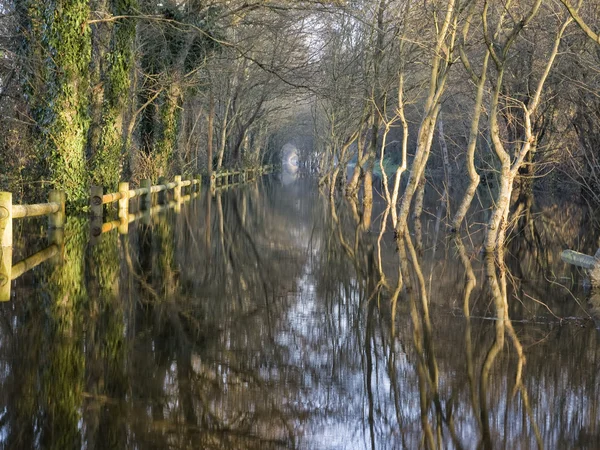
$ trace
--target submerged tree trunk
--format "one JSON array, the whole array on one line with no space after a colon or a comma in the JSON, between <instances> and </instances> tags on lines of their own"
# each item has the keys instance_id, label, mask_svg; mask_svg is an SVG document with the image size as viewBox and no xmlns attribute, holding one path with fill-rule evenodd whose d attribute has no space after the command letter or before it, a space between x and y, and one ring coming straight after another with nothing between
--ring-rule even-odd
<instances>
[{"instance_id":1,"label":"submerged tree trunk","mask_svg":"<svg viewBox=\"0 0 600 450\"><path fill-rule=\"evenodd\" d=\"M222 166L223 160L227 144L227 139L229 123L228 120L229 116L229 112L231 104L231 97L229 97L224 109L222 123L221 121L221 126L219 144L219 150L216 168L217 172Z\"/></svg>"},{"instance_id":2,"label":"submerged tree trunk","mask_svg":"<svg viewBox=\"0 0 600 450\"><path fill-rule=\"evenodd\" d=\"M425 118L419 131L419 135L417 147L417 153L414 159L405 193L401 203L396 230L399 239L406 231L410 208L413 197L420 183L424 182L425 172L425 168L428 160L435 131L435 126L440 107L438 103L433 109Z\"/></svg>"},{"instance_id":3,"label":"submerged tree trunk","mask_svg":"<svg viewBox=\"0 0 600 450\"><path fill-rule=\"evenodd\" d=\"M456 7L456 1L450 0L448 3L445 18L437 30L435 50L432 59L432 66L430 74L429 89L425 107L425 114L418 133L417 147L405 193L401 203L396 230L397 239L402 239L407 230L407 222L413 196L419 184L425 176L425 170L430 152L436 124L440 108L441 96L445 92L446 82L452 62L452 56L449 49L453 49L456 35L456 26L460 9ZM442 48L448 51L442 52Z\"/></svg>"},{"instance_id":4,"label":"submerged tree trunk","mask_svg":"<svg viewBox=\"0 0 600 450\"><path fill-rule=\"evenodd\" d=\"M552 50L545 65L544 70L527 105L521 104L523 111L523 138L515 153L513 160L506 150L500 137L500 131L498 123L499 110L498 105L505 67L506 60L500 61L496 56L498 75L490 109L490 132L494 149L497 156L501 163L500 189L493 213L490 219L484 245L485 250L489 252L499 249L504 245L504 241L508 219L511 198L514 180L529 153L532 149L536 140L532 127L533 119L540 102L543 89L558 52L564 32L571 22L571 18L567 18L561 25L555 37ZM534 16L541 4L541 0L537 1L529 14L528 21ZM491 45L488 49L493 52Z\"/></svg>"},{"instance_id":5,"label":"submerged tree trunk","mask_svg":"<svg viewBox=\"0 0 600 450\"><path fill-rule=\"evenodd\" d=\"M400 72L398 86L398 116L401 122L403 131L402 142L402 161L396 171L393 190L391 196L391 205L392 223L395 230L396 228L398 219L397 212L397 206L401 180L403 173L406 171L408 163L408 138L409 132L408 123L405 116L404 97L404 74Z\"/></svg>"}]
</instances>

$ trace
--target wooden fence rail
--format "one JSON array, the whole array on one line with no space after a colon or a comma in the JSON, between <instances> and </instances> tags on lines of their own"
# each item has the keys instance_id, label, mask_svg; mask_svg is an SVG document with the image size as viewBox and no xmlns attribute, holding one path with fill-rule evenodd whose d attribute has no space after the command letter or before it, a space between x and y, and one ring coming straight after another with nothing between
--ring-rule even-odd
<instances>
[{"instance_id":1,"label":"wooden fence rail","mask_svg":"<svg viewBox=\"0 0 600 450\"><path fill-rule=\"evenodd\" d=\"M64 192L55 190L49 192L48 203L24 205L16 205L12 204L12 193L8 192L0 192L0 247L12 247L13 243L12 234L12 221L16 219L44 216L49 216L48 225L49 228L63 228L65 219L65 209L66 197Z\"/></svg>"},{"instance_id":2,"label":"wooden fence rail","mask_svg":"<svg viewBox=\"0 0 600 450\"><path fill-rule=\"evenodd\" d=\"M166 182L159 180L159 185L151 185L151 180L142 180L138 189L129 189L129 182L119 182L118 192L104 194L102 186L92 186L90 189L90 209L92 217L103 217L103 205L119 201L119 212L124 211L127 215L129 200L137 197L141 197L141 209L147 209L151 204L151 195L155 193L160 193L173 189L175 198L180 197L182 188L188 187L192 190L199 190L202 182L201 175L188 180L181 180L181 176L176 176L173 182ZM158 199L161 204L164 199L162 197Z\"/></svg>"}]
</instances>

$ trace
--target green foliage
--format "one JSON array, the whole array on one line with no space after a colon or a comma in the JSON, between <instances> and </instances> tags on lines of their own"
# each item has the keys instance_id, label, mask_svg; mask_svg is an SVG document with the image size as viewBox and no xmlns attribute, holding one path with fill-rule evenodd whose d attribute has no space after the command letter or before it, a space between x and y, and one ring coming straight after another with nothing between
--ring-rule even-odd
<instances>
[{"instance_id":1,"label":"green foliage","mask_svg":"<svg viewBox=\"0 0 600 450\"><path fill-rule=\"evenodd\" d=\"M202 8L183 8L168 1L161 4L144 3L140 6L138 0L108 0L108 11L101 11L125 18L101 24L88 24L91 12L89 0L52 0L45 2L25 0L16 6L20 16L23 39L23 91L29 114L36 124L32 134L35 163L28 162L25 178L46 179L67 193L69 202L80 208L85 205L90 182L114 191L120 178L128 148L129 130L125 130L133 70L137 57L141 59L141 66L148 76L140 85L140 104L146 104L158 90L164 92L147 106L140 123L142 144L160 168L160 173L167 174L176 146L181 112L182 96L197 88L197 80L188 80L186 74L193 73L206 62L207 55L219 47L212 37L220 37L220 7ZM145 22L140 33L142 46L138 57L133 47L137 32L138 19L125 17L141 13L163 16L167 21ZM105 39L93 39L92 29ZM102 50L92 49L92 43L103 45Z\"/></svg>"}]
</instances>

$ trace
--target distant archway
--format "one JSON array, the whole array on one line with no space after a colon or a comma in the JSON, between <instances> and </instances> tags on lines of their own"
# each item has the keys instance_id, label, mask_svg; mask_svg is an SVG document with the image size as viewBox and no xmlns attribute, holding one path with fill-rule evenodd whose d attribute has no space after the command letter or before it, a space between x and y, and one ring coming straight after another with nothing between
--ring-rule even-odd
<instances>
[{"instance_id":1,"label":"distant archway","mask_svg":"<svg viewBox=\"0 0 600 450\"><path fill-rule=\"evenodd\" d=\"M294 174L298 171L299 167L298 148L292 144L288 143L282 147L281 155L282 153L282 170L290 174Z\"/></svg>"}]
</instances>

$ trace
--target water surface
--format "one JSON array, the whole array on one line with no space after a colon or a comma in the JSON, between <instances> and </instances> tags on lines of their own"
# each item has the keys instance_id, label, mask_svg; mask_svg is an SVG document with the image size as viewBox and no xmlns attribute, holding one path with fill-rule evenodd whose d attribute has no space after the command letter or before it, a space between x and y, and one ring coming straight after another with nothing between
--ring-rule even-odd
<instances>
[{"instance_id":1,"label":"water surface","mask_svg":"<svg viewBox=\"0 0 600 450\"><path fill-rule=\"evenodd\" d=\"M583 274L559 261L564 247L594 253L597 240L582 209L535 208L516 225L507 248L507 294L513 337L506 331L498 348L500 328L485 261L478 250L482 232L475 223L459 241L437 230L435 212L424 216L422 246L399 252L390 230L380 235L382 208L375 204L369 224L360 208L319 195L313 180L281 181L275 177L215 195L204 194L182 206L133 223L125 236L114 230L90 241L88 219L71 217L66 225L64 253L15 280L12 300L0 305L0 438L3 448L105 448L324 449L417 448L437 443L443 448L599 448L600 356L593 295L582 288ZM28 221L17 226L14 262L45 247L43 223ZM403 282L395 303L391 302L404 263ZM466 273L471 270L477 283L469 294ZM517 339L524 355L518 357Z\"/></svg>"}]
</instances>

